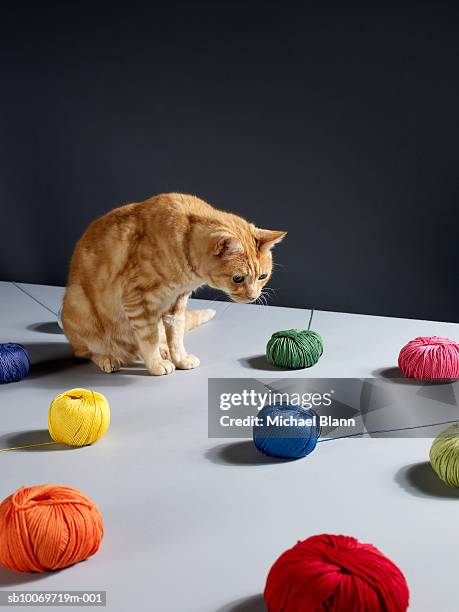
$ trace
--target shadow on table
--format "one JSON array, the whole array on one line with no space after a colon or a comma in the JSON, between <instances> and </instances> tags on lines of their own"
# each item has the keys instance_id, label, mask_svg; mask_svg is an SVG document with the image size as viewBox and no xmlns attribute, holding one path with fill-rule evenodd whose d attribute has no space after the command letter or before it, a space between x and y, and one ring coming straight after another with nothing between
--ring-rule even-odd
<instances>
[{"instance_id":1,"label":"shadow on table","mask_svg":"<svg viewBox=\"0 0 459 612\"><path fill-rule=\"evenodd\" d=\"M144 365L140 364L133 364L133 365L122 367L119 371L114 373L113 375L119 375L124 376L128 375L143 376L147 377L154 378L148 371Z\"/></svg>"},{"instance_id":2,"label":"shadow on table","mask_svg":"<svg viewBox=\"0 0 459 612\"><path fill-rule=\"evenodd\" d=\"M46 379L52 375L57 375L61 376L66 373L70 373L72 376L85 365L84 361L73 356L71 346L65 342L27 342L23 344L29 353L31 365L27 380L32 380L36 384L42 385L42 383L47 384ZM79 385L74 384L70 386L75 387ZM62 382L58 384L61 386Z\"/></svg>"},{"instance_id":3,"label":"shadow on table","mask_svg":"<svg viewBox=\"0 0 459 612\"><path fill-rule=\"evenodd\" d=\"M16 432L0 435L0 450L36 444L41 444L44 446L39 446L27 448L19 448L15 449L15 452L25 452L29 451L34 452L44 452L64 450L71 450L75 448L62 444L54 444L48 430L29 430L31 431Z\"/></svg>"},{"instance_id":4,"label":"shadow on table","mask_svg":"<svg viewBox=\"0 0 459 612\"><path fill-rule=\"evenodd\" d=\"M221 444L207 450L205 454L206 458L216 464L225 465L260 465L284 463L294 461L294 459L286 458L285 459L266 456L257 449L251 440L236 442L225 444Z\"/></svg>"},{"instance_id":5,"label":"shadow on table","mask_svg":"<svg viewBox=\"0 0 459 612\"><path fill-rule=\"evenodd\" d=\"M455 379L433 379L429 380L406 378L403 374L399 367L389 367L387 368L380 368L375 370L371 373L373 377L385 380L391 383L418 386L424 386L449 385L455 381Z\"/></svg>"},{"instance_id":6,"label":"shadow on table","mask_svg":"<svg viewBox=\"0 0 459 612\"><path fill-rule=\"evenodd\" d=\"M48 576L47 572L41 573L29 573L15 572L2 567L0 567L0 588L5 588L19 586L38 581Z\"/></svg>"},{"instance_id":7,"label":"shadow on table","mask_svg":"<svg viewBox=\"0 0 459 612\"><path fill-rule=\"evenodd\" d=\"M291 368L284 368L278 367L273 365L268 362L265 355L261 354L260 355L256 355L245 357L238 359L238 361L244 368L257 370L270 371L291 371Z\"/></svg>"},{"instance_id":8,"label":"shadow on table","mask_svg":"<svg viewBox=\"0 0 459 612\"><path fill-rule=\"evenodd\" d=\"M450 487L439 478L434 471L429 462L420 462L403 467L396 473L395 478L396 483L407 492L418 497L431 497L453 499L459 499L459 489Z\"/></svg>"},{"instance_id":9,"label":"shadow on table","mask_svg":"<svg viewBox=\"0 0 459 612\"><path fill-rule=\"evenodd\" d=\"M82 361L74 357L72 351L71 346L66 342L25 342L24 345L27 350L30 357L31 366L28 378L34 378L68 369L83 363Z\"/></svg>"},{"instance_id":10,"label":"shadow on table","mask_svg":"<svg viewBox=\"0 0 459 612\"><path fill-rule=\"evenodd\" d=\"M268 612L262 595L260 594L258 595L252 596L238 600L217 609L215 612Z\"/></svg>"},{"instance_id":11,"label":"shadow on table","mask_svg":"<svg viewBox=\"0 0 459 612\"><path fill-rule=\"evenodd\" d=\"M80 359L73 356L71 345L66 342L25 342L23 344L29 353L31 364L30 370L26 380L32 381L34 385L49 388L70 388L81 387L88 388L99 385L107 386L118 386L132 383L134 379L121 376L117 373L109 374L103 372L94 364L88 360ZM141 373L141 371L132 370L125 373Z\"/></svg>"},{"instance_id":12,"label":"shadow on table","mask_svg":"<svg viewBox=\"0 0 459 612\"><path fill-rule=\"evenodd\" d=\"M47 322L34 323L27 326L27 330L43 333L51 334L64 335L63 331L58 325L57 321L51 321Z\"/></svg>"}]
</instances>

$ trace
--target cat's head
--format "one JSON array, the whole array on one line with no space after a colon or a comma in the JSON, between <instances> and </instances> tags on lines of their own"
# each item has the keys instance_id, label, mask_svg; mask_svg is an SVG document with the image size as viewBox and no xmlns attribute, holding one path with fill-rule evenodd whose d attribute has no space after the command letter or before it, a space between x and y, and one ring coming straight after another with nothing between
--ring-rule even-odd
<instances>
[{"instance_id":1,"label":"cat's head","mask_svg":"<svg viewBox=\"0 0 459 612\"><path fill-rule=\"evenodd\" d=\"M272 248L286 236L287 232L281 231L259 229L247 223L241 232L240 228L215 232L211 237L206 269L206 280L209 285L226 293L233 301L241 303L248 303L256 301L260 296L263 288L269 280L272 273L273 262L272 257Z\"/></svg>"}]
</instances>

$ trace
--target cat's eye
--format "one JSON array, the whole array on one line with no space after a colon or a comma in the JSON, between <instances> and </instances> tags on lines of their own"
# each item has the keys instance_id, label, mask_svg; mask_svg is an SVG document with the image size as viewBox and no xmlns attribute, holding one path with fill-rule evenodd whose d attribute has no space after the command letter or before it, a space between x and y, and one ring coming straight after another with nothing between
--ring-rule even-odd
<instances>
[{"instance_id":1,"label":"cat's eye","mask_svg":"<svg viewBox=\"0 0 459 612\"><path fill-rule=\"evenodd\" d=\"M245 276L238 275L234 275L232 279L234 283L239 284L245 281Z\"/></svg>"},{"instance_id":2,"label":"cat's eye","mask_svg":"<svg viewBox=\"0 0 459 612\"><path fill-rule=\"evenodd\" d=\"M267 278L267 274L265 273L263 274L261 274L258 278L258 280L262 280Z\"/></svg>"}]
</instances>

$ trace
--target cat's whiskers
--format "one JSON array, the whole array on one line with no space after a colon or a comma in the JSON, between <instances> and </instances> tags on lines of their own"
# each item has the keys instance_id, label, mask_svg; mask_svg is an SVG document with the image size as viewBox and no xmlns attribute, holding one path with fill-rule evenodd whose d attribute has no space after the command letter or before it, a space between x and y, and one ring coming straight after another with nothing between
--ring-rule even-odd
<instances>
[{"instance_id":1,"label":"cat's whiskers","mask_svg":"<svg viewBox=\"0 0 459 612\"><path fill-rule=\"evenodd\" d=\"M268 293L268 295L264 292L264 288L255 302L256 303L260 305L267 305L267 297L270 297Z\"/></svg>"}]
</instances>

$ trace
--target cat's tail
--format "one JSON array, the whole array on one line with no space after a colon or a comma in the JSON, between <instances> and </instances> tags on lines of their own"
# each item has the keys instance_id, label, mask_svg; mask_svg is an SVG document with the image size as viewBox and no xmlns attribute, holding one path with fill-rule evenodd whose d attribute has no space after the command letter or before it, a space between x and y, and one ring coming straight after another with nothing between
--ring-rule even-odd
<instances>
[{"instance_id":1,"label":"cat's tail","mask_svg":"<svg viewBox=\"0 0 459 612\"><path fill-rule=\"evenodd\" d=\"M201 310L186 310L186 317L185 321L186 331L191 330L200 325L208 321L214 317L217 312L213 309L203 309Z\"/></svg>"}]
</instances>

